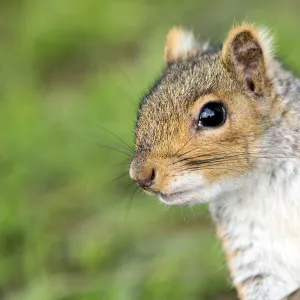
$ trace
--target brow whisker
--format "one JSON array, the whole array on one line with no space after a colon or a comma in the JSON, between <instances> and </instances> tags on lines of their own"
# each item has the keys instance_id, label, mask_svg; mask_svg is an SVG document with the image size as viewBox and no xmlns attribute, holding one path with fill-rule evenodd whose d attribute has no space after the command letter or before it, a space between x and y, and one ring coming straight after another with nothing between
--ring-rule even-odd
<instances>
[{"instance_id":1,"label":"brow whisker","mask_svg":"<svg viewBox=\"0 0 300 300\"><path fill-rule=\"evenodd\" d=\"M118 140L132 153L134 153L135 152L133 147L132 147L122 139L118 136L109 130L99 125L95 125L99 128L104 131L108 133Z\"/></svg>"}]
</instances>

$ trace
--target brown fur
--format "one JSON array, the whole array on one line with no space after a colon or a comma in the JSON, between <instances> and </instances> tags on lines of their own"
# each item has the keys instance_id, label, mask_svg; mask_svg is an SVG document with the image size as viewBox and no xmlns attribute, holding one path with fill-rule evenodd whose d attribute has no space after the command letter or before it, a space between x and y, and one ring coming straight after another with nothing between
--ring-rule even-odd
<instances>
[{"instance_id":1,"label":"brown fur","mask_svg":"<svg viewBox=\"0 0 300 300\"><path fill-rule=\"evenodd\" d=\"M183 37L184 33L181 28L177 27L174 27L168 34L166 39L165 48L164 58L166 63L168 63L176 61L181 53L179 51L180 46L180 42Z\"/></svg>"},{"instance_id":2,"label":"brown fur","mask_svg":"<svg viewBox=\"0 0 300 300\"><path fill-rule=\"evenodd\" d=\"M294 293L289 297L288 296L288 300L300 300L300 289Z\"/></svg>"},{"instance_id":3,"label":"brown fur","mask_svg":"<svg viewBox=\"0 0 300 300\"><path fill-rule=\"evenodd\" d=\"M193 51L193 47L194 47L198 44L196 40L193 36L191 32L187 32L181 28L179 27L173 27L169 32L166 39L164 54L164 59L166 64L173 63L180 59L186 58L194 52L195 54L195 51ZM184 47L181 46L184 44Z\"/></svg>"}]
</instances>

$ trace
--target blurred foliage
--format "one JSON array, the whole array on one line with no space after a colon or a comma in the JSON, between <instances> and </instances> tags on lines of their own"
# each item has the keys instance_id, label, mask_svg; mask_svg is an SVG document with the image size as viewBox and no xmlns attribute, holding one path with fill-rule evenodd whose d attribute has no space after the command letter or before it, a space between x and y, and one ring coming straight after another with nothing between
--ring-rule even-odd
<instances>
[{"instance_id":1,"label":"blurred foliage","mask_svg":"<svg viewBox=\"0 0 300 300\"><path fill-rule=\"evenodd\" d=\"M207 212L203 207L165 209L153 199L135 193L135 188L126 178L129 160L121 154L101 146L105 145L120 148L120 141L106 130L110 131L132 145L135 113L139 98L164 67L162 59L164 38L169 27L179 24L192 28L204 38L220 41L234 21L248 18L273 28L279 41L278 48L285 62L296 70L300 69L298 28L299 24L299 1L205 1L87 0L0 0L0 54L1 58L0 77L0 231L0 299L60 300L209 299L233 299L223 257ZM114 180L122 171L124 176Z\"/></svg>"}]
</instances>

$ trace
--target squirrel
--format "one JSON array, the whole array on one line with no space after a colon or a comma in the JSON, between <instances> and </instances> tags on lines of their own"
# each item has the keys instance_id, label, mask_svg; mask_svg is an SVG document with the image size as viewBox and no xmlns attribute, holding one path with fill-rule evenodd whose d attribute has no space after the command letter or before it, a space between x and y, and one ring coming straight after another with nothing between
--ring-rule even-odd
<instances>
[{"instance_id":1,"label":"squirrel","mask_svg":"<svg viewBox=\"0 0 300 300\"><path fill-rule=\"evenodd\" d=\"M241 23L233 26L220 48L198 42L193 33L180 27L172 28L167 36L164 53L165 67L161 76L143 98L138 109L135 133L135 153L129 169L130 176L142 189L151 194L157 195L162 202L168 205L190 205L207 203L224 251L234 286L241 300L276 300L297 299L297 291L300 287L300 81L273 56L273 39L268 30L249 23Z\"/></svg>"}]
</instances>

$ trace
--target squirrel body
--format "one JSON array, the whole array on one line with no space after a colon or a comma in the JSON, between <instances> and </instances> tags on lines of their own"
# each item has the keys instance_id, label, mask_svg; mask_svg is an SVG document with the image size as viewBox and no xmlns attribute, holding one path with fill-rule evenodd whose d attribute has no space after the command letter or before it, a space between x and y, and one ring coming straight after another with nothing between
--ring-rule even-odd
<instances>
[{"instance_id":1,"label":"squirrel body","mask_svg":"<svg viewBox=\"0 0 300 300\"><path fill-rule=\"evenodd\" d=\"M217 231L222 241L228 264L234 279L234 285L236 286L241 299L285 299L290 293L299 288L300 278L300 169L299 151L300 131L299 125L300 109L300 81L289 72L282 69L278 62L274 62L272 79L276 88L276 93L282 102L282 110L291 115L286 119L279 119L280 126L271 126L264 135L264 142L266 151L263 155L268 156L269 152L274 153L273 159L268 159L249 177L242 183L238 184L244 188L238 188L237 192L224 195L219 199L210 203L210 210L217 226Z\"/></svg>"},{"instance_id":2,"label":"squirrel body","mask_svg":"<svg viewBox=\"0 0 300 300\"><path fill-rule=\"evenodd\" d=\"M286 300L300 286L300 80L281 66L272 54L272 40L267 31L245 23L231 29L221 48L214 48L207 44L201 45L191 33L179 28L172 29L168 35L165 48L166 69L161 77L143 99L139 109L136 128L136 152L130 168L130 176L146 191L158 195L161 201L169 205L179 205L207 203L221 239L231 274L240 299L245 300Z\"/></svg>"}]
</instances>

